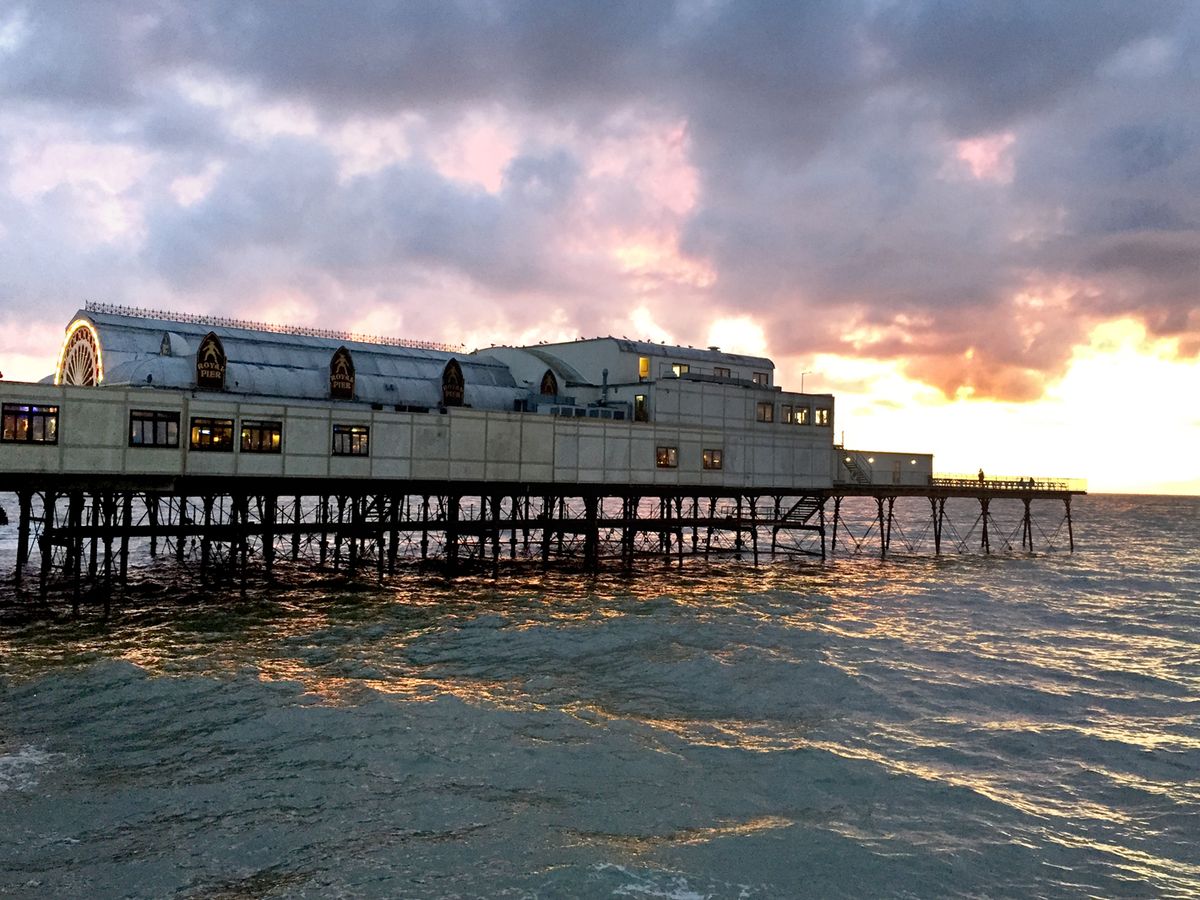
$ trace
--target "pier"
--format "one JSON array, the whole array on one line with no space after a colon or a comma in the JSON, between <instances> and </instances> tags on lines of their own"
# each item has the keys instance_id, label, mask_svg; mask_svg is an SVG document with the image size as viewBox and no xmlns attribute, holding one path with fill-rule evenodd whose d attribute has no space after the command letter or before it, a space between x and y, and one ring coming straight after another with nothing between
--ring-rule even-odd
<instances>
[{"instance_id":1,"label":"pier","mask_svg":"<svg viewBox=\"0 0 1200 900\"><path fill-rule=\"evenodd\" d=\"M1071 498L1084 492L1084 483L1063 479L934 475L932 452L853 449L835 441L835 397L776 385L774 363L763 357L611 337L473 351L422 342L89 304L71 318L53 378L39 383L0 382L0 491L16 494L16 550L11 593L43 603L66 595L72 606L107 598L130 581L131 567L168 567L198 584L273 582L312 571L382 580L407 567L446 575L499 574L502 568L551 565L587 572L718 558L758 564L766 557L827 561L851 556L1074 550Z\"/></svg>"},{"instance_id":2,"label":"pier","mask_svg":"<svg viewBox=\"0 0 1200 900\"><path fill-rule=\"evenodd\" d=\"M0 476L0 488L17 494L17 555L12 580L14 595L45 604L51 596L68 599L76 612L84 599L105 603L129 581L131 557L144 566L167 560L199 584L271 582L294 573L324 572L381 582L404 568L447 575L495 576L508 566L566 567L587 573L657 564L683 565L686 559L737 559L751 565L779 557L824 561L861 556L1075 550L1071 500L1083 492L1081 485L1064 479L986 479L934 478L924 487L843 484L803 493L665 490L620 486L400 481L389 483L261 478L251 483L204 477L168 480L53 477L15 479ZM1006 525L997 523L999 506L1007 507Z\"/></svg>"}]
</instances>

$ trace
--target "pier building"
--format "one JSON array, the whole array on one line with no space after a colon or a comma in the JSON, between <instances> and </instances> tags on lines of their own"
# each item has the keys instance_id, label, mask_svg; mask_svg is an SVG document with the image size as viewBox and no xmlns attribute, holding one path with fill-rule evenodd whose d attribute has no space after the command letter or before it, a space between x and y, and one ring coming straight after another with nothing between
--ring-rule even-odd
<instances>
[{"instance_id":1,"label":"pier building","mask_svg":"<svg viewBox=\"0 0 1200 900\"><path fill-rule=\"evenodd\" d=\"M407 559L454 568L511 558L564 558L594 569L602 560L722 552L753 555L787 546L823 559L836 549L844 499L874 500L881 555L889 552L896 499L928 499L935 552L941 552L946 498L967 496L981 504L982 550L990 552L989 503L1010 496L1024 502L1022 546L1033 549L1032 500L1061 499L1071 546L1070 500L1083 486L1060 479L938 479L930 452L853 450L835 441L835 397L784 389L767 358L613 337L478 349L88 303L71 319L53 375L37 384L1 382L0 489L18 495L17 590L36 554L41 595L57 577L74 587L125 576L131 540L169 547L180 564L192 559L204 578L222 561L243 572L251 556L269 578L279 553L355 570L370 564L382 575Z\"/></svg>"}]
</instances>

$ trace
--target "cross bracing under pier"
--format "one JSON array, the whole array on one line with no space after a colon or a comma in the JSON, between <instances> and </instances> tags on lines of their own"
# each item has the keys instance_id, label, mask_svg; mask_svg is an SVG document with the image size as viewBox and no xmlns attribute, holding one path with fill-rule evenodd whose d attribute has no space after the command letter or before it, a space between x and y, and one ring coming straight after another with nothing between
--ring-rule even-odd
<instances>
[{"instance_id":1,"label":"cross bracing under pier","mask_svg":"<svg viewBox=\"0 0 1200 900\"><path fill-rule=\"evenodd\" d=\"M106 603L128 582L131 565L140 570L167 561L200 584L277 580L297 571L333 571L350 578L382 580L406 567L452 575L499 573L502 567L551 565L589 571L616 567L631 571L647 565L682 565L688 560L733 559L756 565L766 557L817 561L866 556L1041 552L1075 549L1070 499L1079 493L1068 482L939 480L921 488L845 485L793 493L626 485L537 485L516 483L192 478L167 480L113 480L55 476L32 480L17 490L17 551L9 594L28 603Z\"/></svg>"}]
</instances>

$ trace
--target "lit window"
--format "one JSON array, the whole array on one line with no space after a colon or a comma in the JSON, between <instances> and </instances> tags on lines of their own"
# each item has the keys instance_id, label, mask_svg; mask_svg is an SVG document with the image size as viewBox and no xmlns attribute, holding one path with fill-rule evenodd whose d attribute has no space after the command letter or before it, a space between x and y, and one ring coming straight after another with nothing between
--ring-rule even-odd
<instances>
[{"instance_id":1,"label":"lit window","mask_svg":"<svg viewBox=\"0 0 1200 900\"><path fill-rule=\"evenodd\" d=\"M810 424L810 411L808 407L804 406L796 406L793 415L793 424L806 425Z\"/></svg>"},{"instance_id":2,"label":"lit window","mask_svg":"<svg viewBox=\"0 0 1200 900\"><path fill-rule=\"evenodd\" d=\"M754 384L762 386L769 386L769 373L754 372L752 378Z\"/></svg>"},{"instance_id":3,"label":"lit window","mask_svg":"<svg viewBox=\"0 0 1200 900\"><path fill-rule=\"evenodd\" d=\"M59 407L55 406L4 403L2 407L2 432L0 432L3 442L11 442L53 444L57 444Z\"/></svg>"},{"instance_id":4,"label":"lit window","mask_svg":"<svg viewBox=\"0 0 1200 900\"><path fill-rule=\"evenodd\" d=\"M791 424L793 421L793 406L789 404L781 404L781 422L785 424Z\"/></svg>"},{"instance_id":5,"label":"lit window","mask_svg":"<svg viewBox=\"0 0 1200 900\"><path fill-rule=\"evenodd\" d=\"M190 448L197 451L228 452L233 452L233 433L234 421L230 419L224 419L201 417L193 417L191 421Z\"/></svg>"},{"instance_id":6,"label":"lit window","mask_svg":"<svg viewBox=\"0 0 1200 900\"><path fill-rule=\"evenodd\" d=\"M179 446L179 424L180 416L178 412L157 410L130 410L130 425L129 446L156 447L175 448Z\"/></svg>"},{"instance_id":7,"label":"lit window","mask_svg":"<svg viewBox=\"0 0 1200 900\"><path fill-rule=\"evenodd\" d=\"M774 422L774 404L771 402L759 402L756 406L756 416L758 422Z\"/></svg>"},{"instance_id":8,"label":"lit window","mask_svg":"<svg viewBox=\"0 0 1200 900\"><path fill-rule=\"evenodd\" d=\"M278 422L243 421L241 429L241 448L242 452L279 454L281 451L282 423Z\"/></svg>"},{"instance_id":9,"label":"lit window","mask_svg":"<svg viewBox=\"0 0 1200 900\"><path fill-rule=\"evenodd\" d=\"M815 424L819 426L831 426L831 411L826 408L817 408L815 411Z\"/></svg>"},{"instance_id":10,"label":"lit window","mask_svg":"<svg viewBox=\"0 0 1200 900\"><path fill-rule=\"evenodd\" d=\"M645 379L649 377L650 373L650 357L639 357L639 378Z\"/></svg>"},{"instance_id":11,"label":"lit window","mask_svg":"<svg viewBox=\"0 0 1200 900\"><path fill-rule=\"evenodd\" d=\"M724 378L726 379L731 378L731 369L724 367L714 367L713 374L715 378Z\"/></svg>"},{"instance_id":12,"label":"lit window","mask_svg":"<svg viewBox=\"0 0 1200 900\"><path fill-rule=\"evenodd\" d=\"M659 446L656 450L656 466L659 468L676 468L678 464L678 451L676 447L664 446Z\"/></svg>"},{"instance_id":13,"label":"lit window","mask_svg":"<svg viewBox=\"0 0 1200 900\"><path fill-rule=\"evenodd\" d=\"M646 395L639 394L634 396L634 420L638 422L648 422L649 418L648 416L647 397Z\"/></svg>"},{"instance_id":14,"label":"lit window","mask_svg":"<svg viewBox=\"0 0 1200 900\"><path fill-rule=\"evenodd\" d=\"M671 368L674 376L678 378L683 374L690 372L690 364L676 363L671 365Z\"/></svg>"},{"instance_id":15,"label":"lit window","mask_svg":"<svg viewBox=\"0 0 1200 900\"><path fill-rule=\"evenodd\" d=\"M718 470L723 468L722 453L722 449L705 449L702 456L704 469Z\"/></svg>"},{"instance_id":16,"label":"lit window","mask_svg":"<svg viewBox=\"0 0 1200 900\"><path fill-rule=\"evenodd\" d=\"M332 455L369 456L369 426L338 424L333 424Z\"/></svg>"}]
</instances>

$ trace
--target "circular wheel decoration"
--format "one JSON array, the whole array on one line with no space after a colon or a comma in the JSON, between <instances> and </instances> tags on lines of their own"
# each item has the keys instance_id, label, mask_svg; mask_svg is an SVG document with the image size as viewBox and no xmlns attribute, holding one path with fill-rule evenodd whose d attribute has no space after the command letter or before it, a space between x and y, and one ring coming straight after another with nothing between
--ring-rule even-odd
<instances>
[{"instance_id":1,"label":"circular wheel decoration","mask_svg":"<svg viewBox=\"0 0 1200 900\"><path fill-rule=\"evenodd\" d=\"M95 335L91 327L81 323L70 335L63 355L59 383L80 386L95 386L99 379L99 351Z\"/></svg>"}]
</instances>

